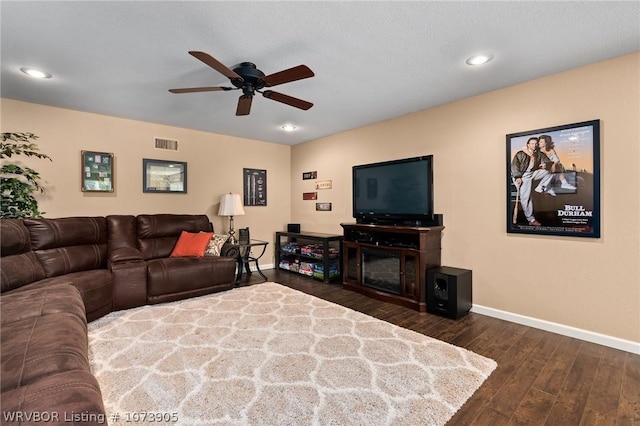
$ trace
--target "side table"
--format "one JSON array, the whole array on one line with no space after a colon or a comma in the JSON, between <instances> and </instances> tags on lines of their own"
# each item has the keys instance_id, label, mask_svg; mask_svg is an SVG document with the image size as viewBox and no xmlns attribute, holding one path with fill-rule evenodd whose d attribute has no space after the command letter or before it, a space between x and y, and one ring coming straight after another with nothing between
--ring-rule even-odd
<instances>
[{"instance_id":1,"label":"side table","mask_svg":"<svg viewBox=\"0 0 640 426\"><path fill-rule=\"evenodd\" d=\"M266 281L267 279L266 275L260 270L258 261L265 253L268 242L254 239L250 239L249 241L239 242L238 245L240 249L240 253L237 259L238 270L235 285L239 284L245 269L248 276L252 274L249 263L254 261L256 270ZM257 248L256 251L257 255L253 253L253 248Z\"/></svg>"}]
</instances>

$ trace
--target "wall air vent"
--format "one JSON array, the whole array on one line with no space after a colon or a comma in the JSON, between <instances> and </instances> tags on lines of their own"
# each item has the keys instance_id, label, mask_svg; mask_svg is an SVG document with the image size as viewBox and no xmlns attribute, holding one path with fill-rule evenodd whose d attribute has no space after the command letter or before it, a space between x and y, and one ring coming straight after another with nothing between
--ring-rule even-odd
<instances>
[{"instance_id":1,"label":"wall air vent","mask_svg":"<svg viewBox=\"0 0 640 426\"><path fill-rule=\"evenodd\" d=\"M177 151L178 151L178 140L167 139L165 138L160 138L156 137L155 140L155 148L158 149Z\"/></svg>"}]
</instances>

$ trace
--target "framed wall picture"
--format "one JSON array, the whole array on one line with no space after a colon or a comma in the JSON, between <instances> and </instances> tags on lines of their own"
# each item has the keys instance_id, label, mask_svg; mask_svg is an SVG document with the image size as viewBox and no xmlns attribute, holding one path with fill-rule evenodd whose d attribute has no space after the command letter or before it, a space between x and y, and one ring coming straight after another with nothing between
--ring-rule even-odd
<instances>
[{"instance_id":1,"label":"framed wall picture","mask_svg":"<svg viewBox=\"0 0 640 426\"><path fill-rule=\"evenodd\" d=\"M588 121L528 131L506 135L507 232L533 234L600 238L600 120Z\"/></svg>"},{"instance_id":2,"label":"framed wall picture","mask_svg":"<svg viewBox=\"0 0 640 426\"><path fill-rule=\"evenodd\" d=\"M114 192L114 174L113 163L114 157L113 153L96 152L83 150L81 153L81 167L82 171L81 184L81 192Z\"/></svg>"},{"instance_id":3,"label":"framed wall picture","mask_svg":"<svg viewBox=\"0 0 640 426\"><path fill-rule=\"evenodd\" d=\"M243 206L267 206L267 171L262 169L243 168Z\"/></svg>"},{"instance_id":4,"label":"framed wall picture","mask_svg":"<svg viewBox=\"0 0 640 426\"><path fill-rule=\"evenodd\" d=\"M329 189L333 188L332 187L332 181L330 180L325 180L323 181L317 181L316 184L316 190Z\"/></svg>"},{"instance_id":5,"label":"framed wall picture","mask_svg":"<svg viewBox=\"0 0 640 426\"><path fill-rule=\"evenodd\" d=\"M316 211L332 211L332 203L328 202L324 202L320 203L316 203Z\"/></svg>"},{"instance_id":6,"label":"framed wall picture","mask_svg":"<svg viewBox=\"0 0 640 426\"><path fill-rule=\"evenodd\" d=\"M182 162L161 160L149 159L143 159L143 193L187 193L187 162Z\"/></svg>"},{"instance_id":7,"label":"framed wall picture","mask_svg":"<svg viewBox=\"0 0 640 426\"><path fill-rule=\"evenodd\" d=\"M303 200L317 200L317 192L304 192L303 195Z\"/></svg>"}]
</instances>

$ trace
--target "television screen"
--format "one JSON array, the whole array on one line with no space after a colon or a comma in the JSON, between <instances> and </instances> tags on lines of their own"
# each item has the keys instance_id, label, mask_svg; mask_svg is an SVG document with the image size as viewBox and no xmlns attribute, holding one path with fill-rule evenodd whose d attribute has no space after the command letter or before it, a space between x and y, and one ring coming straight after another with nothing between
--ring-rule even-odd
<instances>
[{"instance_id":1,"label":"television screen","mask_svg":"<svg viewBox=\"0 0 640 426\"><path fill-rule=\"evenodd\" d=\"M433 215L433 155L355 166L353 168L353 216L357 219L376 221L381 220L429 220Z\"/></svg>"}]
</instances>

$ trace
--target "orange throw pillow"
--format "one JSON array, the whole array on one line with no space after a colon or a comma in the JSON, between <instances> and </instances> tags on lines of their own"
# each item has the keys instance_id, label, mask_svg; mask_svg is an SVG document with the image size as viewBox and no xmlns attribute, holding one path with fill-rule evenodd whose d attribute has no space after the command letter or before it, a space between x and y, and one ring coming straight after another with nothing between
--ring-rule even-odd
<instances>
[{"instance_id":1,"label":"orange throw pillow","mask_svg":"<svg viewBox=\"0 0 640 426\"><path fill-rule=\"evenodd\" d=\"M190 256L203 257L209 242L213 236L213 233L209 232L191 233L183 230L170 256L171 257L186 257Z\"/></svg>"}]
</instances>

